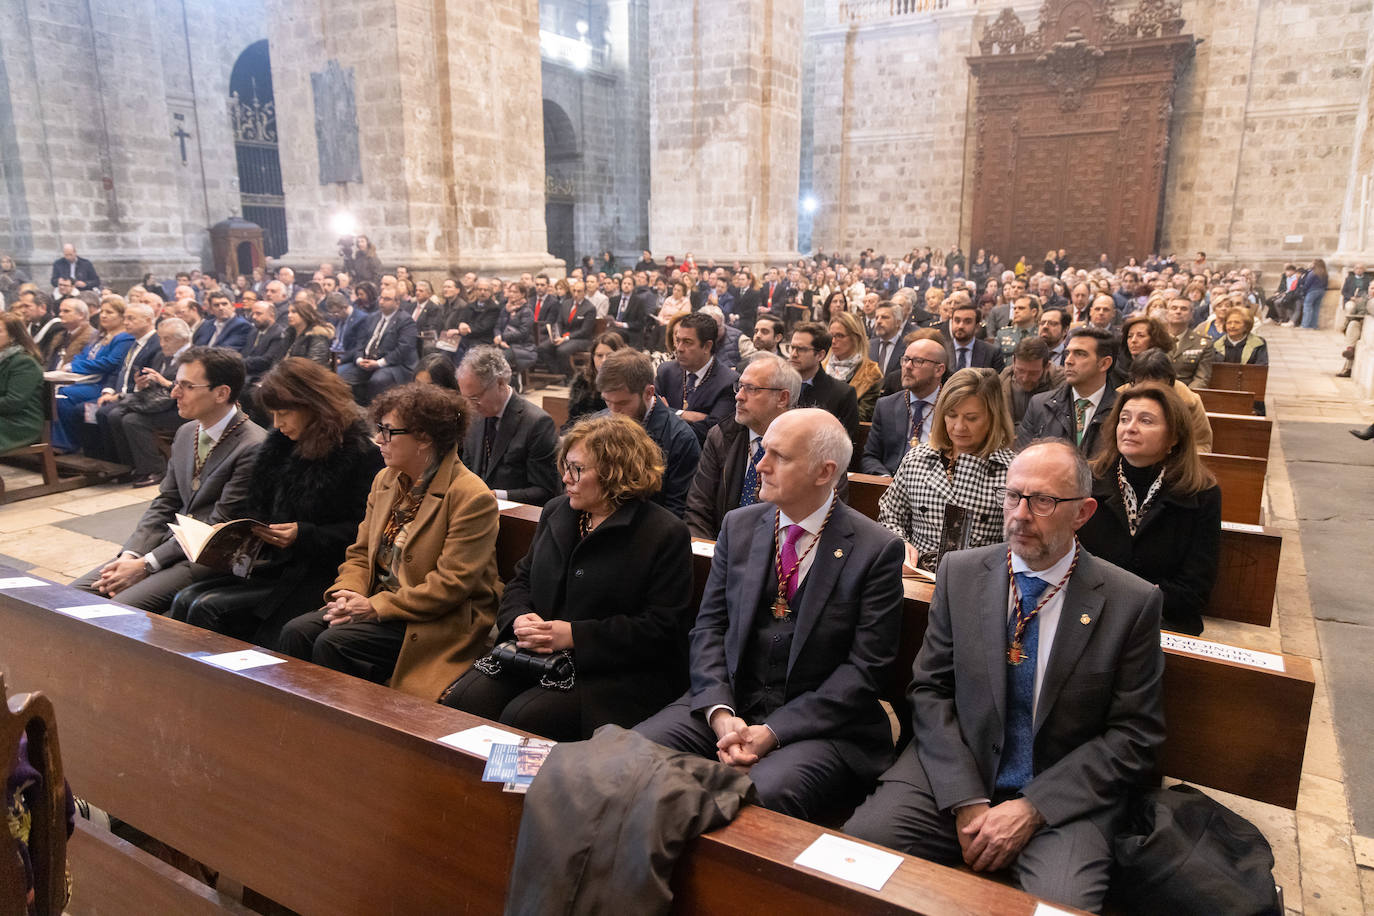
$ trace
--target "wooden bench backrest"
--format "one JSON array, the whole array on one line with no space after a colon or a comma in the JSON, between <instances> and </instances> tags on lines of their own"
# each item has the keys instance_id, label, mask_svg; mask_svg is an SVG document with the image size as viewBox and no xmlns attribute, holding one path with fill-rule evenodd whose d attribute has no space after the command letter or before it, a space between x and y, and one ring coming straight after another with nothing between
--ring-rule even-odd
<instances>
[{"instance_id":1,"label":"wooden bench backrest","mask_svg":"<svg viewBox=\"0 0 1374 916\"><path fill-rule=\"evenodd\" d=\"M1223 413L1247 415L1253 415L1254 399L1253 393L1248 391L1238 391L1219 389L1202 388L1193 390L1200 396L1205 410L1209 413Z\"/></svg>"},{"instance_id":2,"label":"wooden bench backrest","mask_svg":"<svg viewBox=\"0 0 1374 916\"><path fill-rule=\"evenodd\" d=\"M547 394L542 397L542 409L553 419L556 428L561 430L567 423L569 418L569 410L570 398Z\"/></svg>"},{"instance_id":3,"label":"wooden bench backrest","mask_svg":"<svg viewBox=\"0 0 1374 916\"><path fill-rule=\"evenodd\" d=\"M1254 394L1254 400L1262 402L1266 396L1268 366L1213 362L1210 387L1238 391L1248 391Z\"/></svg>"},{"instance_id":4,"label":"wooden bench backrest","mask_svg":"<svg viewBox=\"0 0 1374 916\"><path fill-rule=\"evenodd\" d=\"M1261 524L1262 506L1267 460L1262 458L1210 453L1203 453L1200 457L1215 476L1220 487L1222 496L1222 520L1251 525Z\"/></svg>"},{"instance_id":5,"label":"wooden bench backrest","mask_svg":"<svg viewBox=\"0 0 1374 916\"><path fill-rule=\"evenodd\" d=\"M484 761L435 740L485 721L297 660L235 673L197 660L194 655L243 650L246 644L144 612L83 622L48 609L91 602L91 596L53 585L0 595L0 631L6 634L3 663L13 682L42 687L63 711L69 777L90 801L196 860L302 914L501 912L514 853L523 798L481 781ZM971 912L1031 916L1037 903L1012 887L908 857L882 891L872 892L791 864L825 830L766 810L748 807L735 822L692 843L676 875L680 912L737 912L740 899L789 900L809 913L887 912L936 914ZM84 839L77 847L105 864L73 863L78 892L128 902L129 887L109 884L111 843L91 851Z\"/></svg>"},{"instance_id":6,"label":"wooden bench backrest","mask_svg":"<svg viewBox=\"0 0 1374 916\"><path fill-rule=\"evenodd\" d=\"M1241 414L1207 413L1213 435L1212 451L1217 454L1230 455L1267 459L1269 455L1272 426L1272 419L1256 416L1248 412Z\"/></svg>"},{"instance_id":7,"label":"wooden bench backrest","mask_svg":"<svg viewBox=\"0 0 1374 916\"><path fill-rule=\"evenodd\" d=\"M66 899L66 814L64 777L53 706L42 693L21 694L9 699L4 676L0 672L0 795L6 793L10 778L19 761L18 753L21 737L27 736L27 760L43 780L42 790L26 793L31 824L28 847L34 874L35 910L42 916L60 916ZM28 883L18 856L14 851L15 842L6 829L0 837L0 913L26 913Z\"/></svg>"},{"instance_id":8,"label":"wooden bench backrest","mask_svg":"<svg viewBox=\"0 0 1374 916\"><path fill-rule=\"evenodd\" d=\"M850 469L858 469L861 465L861 460L872 426L872 422L860 422L858 429L858 433L855 442L850 464Z\"/></svg>"}]
</instances>

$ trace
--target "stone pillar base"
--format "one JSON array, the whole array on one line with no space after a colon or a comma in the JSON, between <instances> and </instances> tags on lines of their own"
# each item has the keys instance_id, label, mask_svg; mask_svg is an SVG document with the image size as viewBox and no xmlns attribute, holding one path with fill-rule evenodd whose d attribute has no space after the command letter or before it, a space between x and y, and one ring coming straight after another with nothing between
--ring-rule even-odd
<instances>
[{"instance_id":1,"label":"stone pillar base","mask_svg":"<svg viewBox=\"0 0 1374 916\"><path fill-rule=\"evenodd\" d=\"M517 279L524 271L534 274L545 273L553 280L566 275L566 267L563 261L546 252L485 253L465 258L436 257L428 254L412 256L385 252L382 261L384 270L391 271L397 266L406 266L413 277L427 279L437 286L443 279L470 271L485 275L494 275L506 279ZM342 260L336 248L316 255L309 252L289 252L281 257L271 260L272 267L287 266L296 271L298 284L307 283L322 263L332 263L337 269L342 267Z\"/></svg>"},{"instance_id":2,"label":"stone pillar base","mask_svg":"<svg viewBox=\"0 0 1374 916\"><path fill-rule=\"evenodd\" d=\"M693 256L698 267L713 259L717 266L728 266L737 260L757 273L761 269L792 264L806 256L799 252L786 250L771 252L700 251L693 249ZM683 253L675 252L654 253L657 261L667 254L673 254L680 259Z\"/></svg>"}]
</instances>

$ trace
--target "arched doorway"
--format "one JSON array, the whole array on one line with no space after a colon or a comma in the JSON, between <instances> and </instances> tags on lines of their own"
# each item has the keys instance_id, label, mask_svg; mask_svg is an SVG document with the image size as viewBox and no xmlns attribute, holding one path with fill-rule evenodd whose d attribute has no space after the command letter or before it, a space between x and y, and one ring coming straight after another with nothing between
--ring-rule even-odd
<instances>
[{"instance_id":1,"label":"arched doorway","mask_svg":"<svg viewBox=\"0 0 1374 916\"><path fill-rule=\"evenodd\" d=\"M239 56L231 72L229 108L234 137L243 217L263 228L265 255L278 258L288 250L288 242L268 41L262 40L251 45Z\"/></svg>"},{"instance_id":2,"label":"arched doorway","mask_svg":"<svg viewBox=\"0 0 1374 916\"><path fill-rule=\"evenodd\" d=\"M574 221L575 205L576 177L581 157L572 121L561 106L546 99L543 103L546 181L546 228L548 249L555 257L563 259L569 271L578 263Z\"/></svg>"}]
</instances>

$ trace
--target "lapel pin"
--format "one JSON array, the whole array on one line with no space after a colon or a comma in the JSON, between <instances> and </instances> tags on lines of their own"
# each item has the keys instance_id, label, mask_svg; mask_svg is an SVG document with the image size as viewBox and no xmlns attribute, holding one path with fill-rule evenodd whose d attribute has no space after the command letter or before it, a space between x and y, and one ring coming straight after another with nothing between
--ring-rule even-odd
<instances>
[{"instance_id":1,"label":"lapel pin","mask_svg":"<svg viewBox=\"0 0 1374 916\"><path fill-rule=\"evenodd\" d=\"M1087 614L1083 614L1080 618L1080 623L1085 626L1091 623L1092 618Z\"/></svg>"},{"instance_id":2,"label":"lapel pin","mask_svg":"<svg viewBox=\"0 0 1374 916\"><path fill-rule=\"evenodd\" d=\"M837 559L842 558L844 553L842 549L836 549L834 552L834 557Z\"/></svg>"}]
</instances>

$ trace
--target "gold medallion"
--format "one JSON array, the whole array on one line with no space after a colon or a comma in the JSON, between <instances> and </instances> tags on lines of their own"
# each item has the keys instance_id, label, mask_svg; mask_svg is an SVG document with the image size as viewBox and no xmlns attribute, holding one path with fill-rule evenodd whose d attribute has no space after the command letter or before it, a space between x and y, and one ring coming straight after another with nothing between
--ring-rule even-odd
<instances>
[{"instance_id":1,"label":"gold medallion","mask_svg":"<svg viewBox=\"0 0 1374 916\"><path fill-rule=\"evenodd\" d=\"M1087 625L1091 623L1091 618L1088 614L1083 614L1080 618L1080 623L1083 625Z\"/></svg>"}]
</instances>

